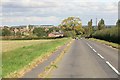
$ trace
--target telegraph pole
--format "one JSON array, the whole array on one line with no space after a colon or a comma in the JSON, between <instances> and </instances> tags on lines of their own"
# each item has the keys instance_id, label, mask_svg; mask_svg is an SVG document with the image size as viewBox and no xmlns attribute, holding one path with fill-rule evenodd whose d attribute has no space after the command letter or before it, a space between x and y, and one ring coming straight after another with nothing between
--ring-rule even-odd
<instances>
[{"instance_id":1,"label":"telegraph pole","mask_svg":"<svg viewBox=\"0 0 120 80\"><path fill-rule=\"evenodd\" d=\"M96 29L97 27L97 17L96 19Z\"/></svg>"}]
</instances>

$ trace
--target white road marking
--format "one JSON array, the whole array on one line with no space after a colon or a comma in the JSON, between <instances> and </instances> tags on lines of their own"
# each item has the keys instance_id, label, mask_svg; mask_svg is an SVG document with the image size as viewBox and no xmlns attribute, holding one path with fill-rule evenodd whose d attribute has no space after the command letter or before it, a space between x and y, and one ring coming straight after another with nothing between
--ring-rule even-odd
<instances>
[{"instance_id":1,"label":"white road marking","mask_svg":"<svg viewBox=\"0 0 120 80\"><path fill-rule=\"evenodd\" d=\"M91 45L90 48L92 48Z\"/></svg>"},{"instance_id":2,"label":"white road marking","mask_svg":"<svg viewBox=\"0 0 120 80\"><path fill-rule=\"evenodd\" d=\"M93 50L94 52L98 52L94 49Z\"/></svg>"},{"instance_id":3,"label":"white road marking","mask_svg":"<svg viewBox=\"0 0 120 80\"><path fill-rule=\"evenodd\" d=\"M91 48L92 48L88 43L86 44Z\"/></svg>"},{"instance_id":4,"label":"white road marking","mask_svg":"<svg viewBox=\"0 0 120 80\"><path fill-rule=\"evenodd\" d=\"M100 58L104 59L104 57L98 53L97 53Z\"/></svg>"},{"instance_id":5,"label":"white road marking","mask_svg":"<svg viewBox=\"0 0 120 80\"><path fill-rule=\"evenodd\" d=\"M108 64L109 67L118 75L120 75L120 72L107 61L105 61L107 65ZM87 42L87 45L91 48L92 48L93 51L97 53L97 54L100 58L105 59L103 56L98 53L97 52L96 50L91 47L93 46L90 46Z\"/></svg>"},{"instance_id":6,"label":"white road marking","mask_svg":"<svg viewBox=\"0 0 120 80\"><path fill-rule=\"evenodd\" d=\"M86 44L89 46L90 46L88 43Z\"/></svg>"},{"instance_id":7,"label":"white road marking","mask_svg":"<svg viewBox=\"0 0 120 80\"><path fill-rule=\"evenodd\" d=\"M110 68L111 67L119 76L120 74L120 73L116 68L115 70L115 66L114 68L107 60L106 62Z\"/></svg>"}]
</instances>

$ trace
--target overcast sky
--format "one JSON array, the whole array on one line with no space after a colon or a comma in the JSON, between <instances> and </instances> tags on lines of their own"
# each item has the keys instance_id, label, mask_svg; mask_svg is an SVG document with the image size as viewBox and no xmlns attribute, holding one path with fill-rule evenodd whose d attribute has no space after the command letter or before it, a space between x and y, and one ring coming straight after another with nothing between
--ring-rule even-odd
<instances>
[{"instance_id":1,"label":"overcast sky","mask_svg":"<svg viewBox=\"0 0 120 80\"><path fill-rule=\"evenodd\" d=\"M45 24L59 25L63 19L68 17L71 16L75 16L80 18L82 22L83 25L87 25L87 22L91 19L93 19L93 24L95 24L96 17L97 19L98 17L98 22L102 17L105 21L105 24L110 25L112 24L113 25L115 24L118 18L118 1L120 0L2 0L2 4L0 4L0 8L2 8L2 10L0 12L0 21L2 21L2 24L0 24L1 25L10 25L8 26L17 25L25 25L32 24L36 25Z\"/></svg>"}]
</instances>

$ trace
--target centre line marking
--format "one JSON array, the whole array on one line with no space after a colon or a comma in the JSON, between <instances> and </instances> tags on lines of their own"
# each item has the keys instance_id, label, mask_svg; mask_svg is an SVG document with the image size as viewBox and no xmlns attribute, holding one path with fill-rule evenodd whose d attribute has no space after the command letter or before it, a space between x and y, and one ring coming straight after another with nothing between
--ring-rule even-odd
<instances>
[{"instance_id":1,"label":"centre line marking","mask_svg":"<svg viewBox=\"0 0 120 80\"><path fill-rule=\"evenodd\" d=\"M86 44L89 46L90 46L88 43Z\"/></svg>"},{"instance_id":2,"label":"centre line marking","mask_svg":"<svg viewBox=\"0 0 120 80\"><path fill-rule=\"evenodd\" d=\"M113 64L111 64L107 61L105 61L108 66L118 75L120 75L120 73L116 68L111 65ZM99 57L103 59L105 59L103 56L98 53L97 53L98 52L94 49L87 43L87 45L91 48L92 48L93 51L96 52Z\"/></svg>"},{"instance_id":3,"label":"centre line marking","mask_svg":"<svg viewBox=\"0 0 120 80\"><path fill-rule=\"evenodd\" d=\"M92 48L88 43L86 44L91 48Z\"/></svg>"},{"instance_id":4,"label":"centre line marking","mask_svg":"<svg viewBox=\"0 0 120 80\"><path fill-rule=\"evenodd\" d=\"M94 49L93 50L94 52L98 52Z\"/></svg>"},{"instance_id":5,"label":"centre line marking","mask_svg":"<svg viewBox=\"0 0 120 80\"><path fill-rule=\"evenodd\" d=\"M98 53L98 56L103 59L104 59L104 57Z\"/></svg>"},{"instance_id":6,"label":"centre line marking","mask_svg":"<svg viewBox=\"0 0 120 80\"><path fill-rule=\"evenodd\" d=\"M90 48L92 48L91 45Z\"/></svg>"},{"instance_id":7,"label":"centre line marking","mask_svg":"<svg viewBox=\"0 0 120 80\"><path fill-rule=\"evenodd\" d=\"M119 76L120 74L120 73L116 68L115 70L115 66L114 68L107 60L106 62L110 68L111 67Z\"/></svg>"}]
</instances>

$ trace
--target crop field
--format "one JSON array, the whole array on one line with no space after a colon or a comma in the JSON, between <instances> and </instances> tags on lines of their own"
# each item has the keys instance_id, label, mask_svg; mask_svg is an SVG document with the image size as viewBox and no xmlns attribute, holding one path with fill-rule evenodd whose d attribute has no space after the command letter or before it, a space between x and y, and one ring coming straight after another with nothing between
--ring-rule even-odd
<instances>
[{"instance_id":1,"label":"crop field","mask_svg":"<svg viewBox=\"0 0 120 80\"><path fill-rule=\"evenodd\" d=\"M46 42L53 41L51 40L10 40L8 41L1 41L2 43L2 52L5 52L13 50L18 48L32 45Z\"/></svg>"}]
</instances>

